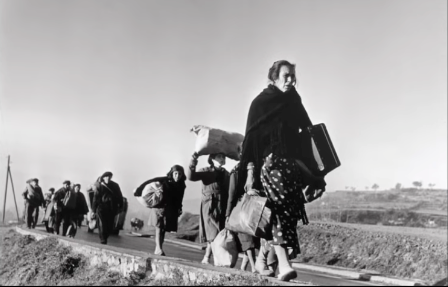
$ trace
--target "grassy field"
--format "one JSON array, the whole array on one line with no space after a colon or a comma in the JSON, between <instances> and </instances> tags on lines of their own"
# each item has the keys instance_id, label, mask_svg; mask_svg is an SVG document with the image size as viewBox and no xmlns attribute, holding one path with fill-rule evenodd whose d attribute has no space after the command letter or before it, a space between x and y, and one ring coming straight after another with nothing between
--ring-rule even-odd
<instances>
[{"instance_id":1,"label":"grassy field","mask_svg":"<svg viewBox=\"0 0 448 287\"><path fill-rule=\"evenodd\" d=\"M448 241L448 233L446 229L436 229L407 227L395 226L366 225L361 224L343 223L332 222L331 225L341 226L345 228L350 228L359 230L363 231L384 233L395 234L416 237L447 243ZM317 221L312 223L324 224L329 222L321 222Z\"/></svg>"},{"instance_id":2,"label":"grassy field","mask_svg":"<svg viewBox=\"0 0 448 287\"><path fill-rule=\"evenodd\" d=\"M298 234L302 251L297 260L303 263L311 263L321 265L328 265L365 270L374 270L384 275L406 279L421 280L431 285L447 277L447 242L443 238L442 234L438 233L424 235L421 231L411 230L414 228L390 228L378 226L366 226L346 224L320 223L313 222L309 225L299 227Z\"/></svg>"}]
</instances>

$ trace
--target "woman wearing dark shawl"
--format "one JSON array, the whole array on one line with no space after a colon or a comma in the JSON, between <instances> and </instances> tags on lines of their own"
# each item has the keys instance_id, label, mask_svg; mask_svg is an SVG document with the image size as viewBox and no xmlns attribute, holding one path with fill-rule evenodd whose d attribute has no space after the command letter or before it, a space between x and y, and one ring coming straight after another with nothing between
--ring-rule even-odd
<instances>
[{"instance_id":1,"label":"woman wearing dark shawl","mask_svg":"<svg viewBox=\"0 0 448 287\"><path fill-rule=\"evenodd\" d=\"M254 165L254 180L251 188L258 190L264 190L268 197L268 203L272 209L273 231L273 243L278 259L280 280L289 281L297 277L297 273L292 269L289 259L295 258L300 251L296 228L299 218L306 224L308 223L304 205L305 201L302 189L302 181L322 183L323 179L314 176L301 160L300 139L299 131L304 130L312 124L297 92L294 86L296 82L294 65L286 61L278 61L270 68L268 76L271 84L254 99L251 105L248 118L240 166L247 166L251 161ZM247 169L239 169L238 191L244 192L247 175Z\"/></svg>"},{"instance_id":2,"label":"woman wearing dark shawl","mask_svg":"<svg viewBox=\"0 0 448 287\"><path fill-rule=\"evenodd\" d=\"M184 194L186 187L185 183L186 179L184 168L179 165L174 165L165 177L160 177L149 180L140 185L134 193L134 196L141 196L146 185L154 182L158 182L162 184L163 190L163 197L161 205L156 208L150 208L150 213L148 225L156 228L156 239L155 237L156 246L154 254L156 255L165 256L163 249L163 245L165 237L165 232L177 232L178 228L178 219L182 212L182 205Z\"/></svg>"}]
</instances>

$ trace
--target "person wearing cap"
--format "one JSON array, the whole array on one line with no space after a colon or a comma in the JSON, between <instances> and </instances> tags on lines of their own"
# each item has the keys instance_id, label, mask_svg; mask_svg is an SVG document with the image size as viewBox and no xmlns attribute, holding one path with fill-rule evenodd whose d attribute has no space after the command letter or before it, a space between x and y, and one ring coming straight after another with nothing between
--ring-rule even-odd
<instances>
[{"instance_id":1,"label":"person wearing cap","mask_svg":"<svg viewBox=\"0 0 448 287\"><path fill-rule=\"evenodd\" d=\"M26 188L22 195L25 200L25 218L28 229L34 229L37 223L39 215L39 207L41 206L43 207L45 203L44 198L41 187L38 184L38 178L29 179L26 183Z\"/></svg>"},{"instance_id":2,"label":"person wearing cap","mask_svg":"<svg viewBox=\"0 0 448 287\"><path fill-rule=\"evenodd\" d=\"M71 182L67 180L63 182L63 187L62 187L57 191L55 193L52 200L53 200L54 204L53 206L55 215L54 234L59 235L60 231L60 227L63 220L64 214L63 215L64 209L64 200L66 196L70 189L70 186Z\"/></svg>"},{"instance_id":3,"label":"person wearing cap","mask_svg":"<svg viewBox=\"0 0 448 287\"><path fill-rule=\"evenodd\" d=\"M74 213L74 219L76 224L78 228L80 228L84 219L84 217L89 211L86 199L84 195L80 190L81 190L81 185L76 183L73 187L73 188L76 194L76 207Z\"/></svg>"},{"instance_id":4,"label":"person wearing cap","mask_svg":"<svg viewBox=\"0 0 448 287\"><path fill-rule=\"evenodd\" d=\"M149 180L139 186L134 193L134 196L138 197L142 195L143 190L147 184L158 182L162 185L163 197L161 204L154 208L150 208L150 213L148 225L156 229L155 235L155 240L156 246L154 255L165 256L163 249L163 245L166 232L177 232L178 228L178 219L182 213L182 203L186 186L185 182L186 180L185 172L183 167L179 165L174 165L165 177L160 177Z\"/></svg>"},{"instance_id":5,"label":"person wearing cap","mask_svg":"<svg viewBox=\"0 0 448 287\"><path fill-rule=\"evenodd\" d=\"M107 244L108 238L113 230L114 226L114 219L123 205L123 196L120 188L118 184L112 180L113 174L110 172L105 172L93 186L94 192L92 207L93 215L97 220L101 244Z\"/></svg>"}]
</instances>

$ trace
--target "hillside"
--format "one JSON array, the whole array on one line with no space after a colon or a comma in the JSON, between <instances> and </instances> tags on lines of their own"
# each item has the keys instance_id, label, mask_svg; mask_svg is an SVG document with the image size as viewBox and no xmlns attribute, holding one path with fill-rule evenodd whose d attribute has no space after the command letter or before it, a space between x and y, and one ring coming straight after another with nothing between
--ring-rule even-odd
<instances>
[{"instance_id":1,"label":"hillside","mask_svg":"<svg viewBox=\"0 0 448 287\"><path fill-rule=\"evenodd\" d=\"M403 190L395 190L372 192L374 191L338 191L325 193L322 198L312 203L307 205L307 210L312 220L330 221L369 224L373 224L435 228L446 228L447 224L447 190L427 190L405 189Z\"/></svg>"}]
</instances>

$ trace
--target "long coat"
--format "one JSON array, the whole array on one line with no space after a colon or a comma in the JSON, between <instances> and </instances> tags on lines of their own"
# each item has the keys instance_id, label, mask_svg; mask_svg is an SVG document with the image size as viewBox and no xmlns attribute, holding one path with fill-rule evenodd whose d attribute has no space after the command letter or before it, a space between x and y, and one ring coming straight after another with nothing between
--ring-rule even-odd
<instances>
[{"instance_id":1,"label":"long coat","mask_svg":"<svg viewBox=\"0 0 448 287\"><path fill-rule=\"evenodd\" d=\"M214 168L210 167L203 168L198 171L197 172L191 163L190 167L187 171L187 178L192 181L202 181L202 194L200 214L199 235L200 241L201 243L212 242L221 230L225 228L226 211L228 196L229 176L229 172L224 169L221 172ZM219 178L221 178L221 182L217 182Z\"/></svg>"},{"instance_id":2,"label":"long coat","mask_svg":"<svg viewBox=\"0 0 448 287\"><path fill-rule=\"evenodd\" d=\"M119 210L123 205L123 196L121 190L119 186L115 181L111 181L106 185L105 183L97 181L93 186L94 194L92 206L93 212L97 212L98 207L101 205L108 205L108 207L113 213L115 216Z\"/></svg>"}]
</instances>

